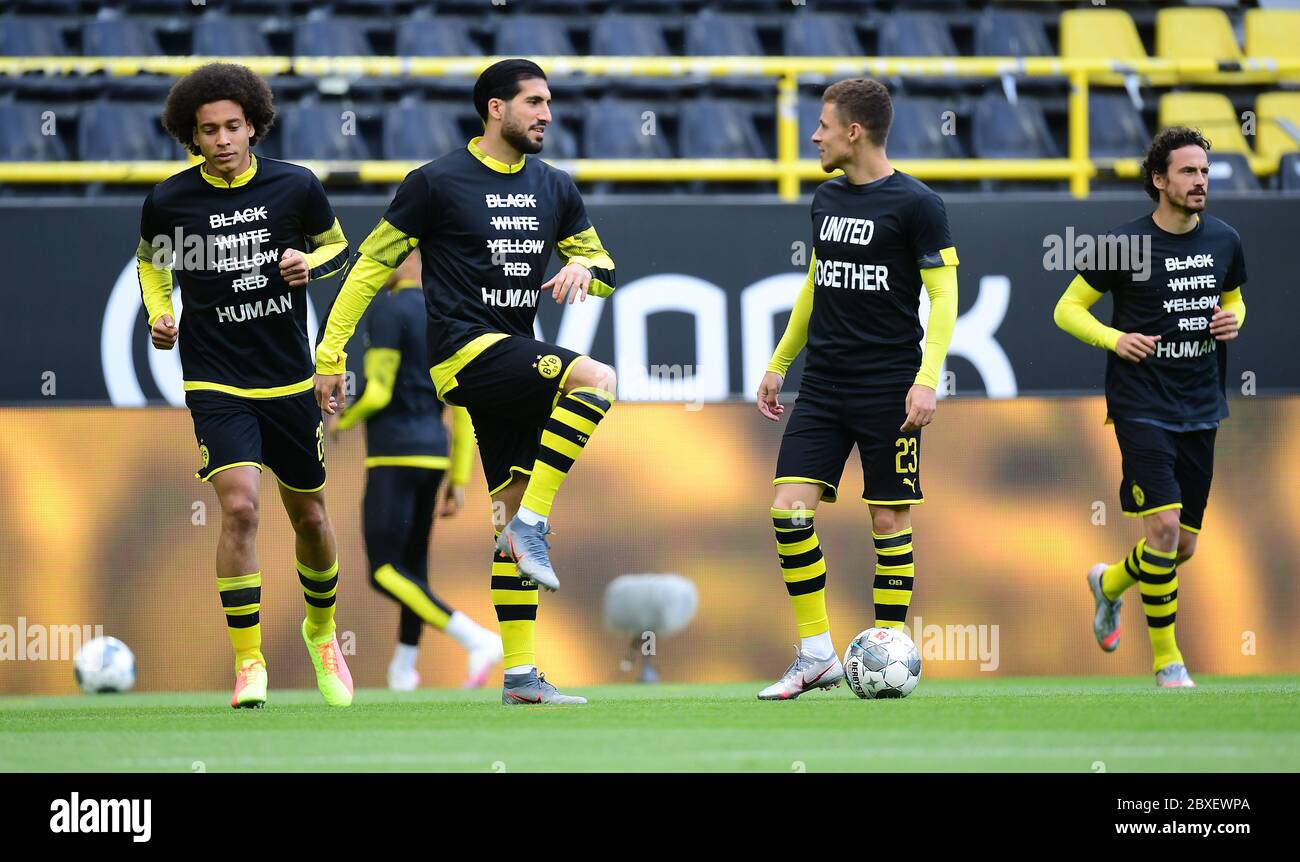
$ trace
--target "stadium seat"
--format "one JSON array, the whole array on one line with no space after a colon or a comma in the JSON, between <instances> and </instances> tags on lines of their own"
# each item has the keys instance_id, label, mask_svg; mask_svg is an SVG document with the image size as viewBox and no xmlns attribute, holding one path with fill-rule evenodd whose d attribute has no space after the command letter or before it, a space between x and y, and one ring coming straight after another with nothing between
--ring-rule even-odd
<instances>
[{"instance_id":1,"label":"stadium seat","mask_svg":"<svg viewBox=\"0 0 1300 862\"><path fill-rule=\"evenodd\" d=\"M1256 102L1256 148L1258 155L1270 158L1279 158L1286 153L1300 151L1300 91L1262 93L1258 96Z\"/></svg>"},{"instance_id":2,"label":"stadium seat","mask_svg":"<svg viewBox=\"0 0 1300 862\"><path fill-rule=\"evenodd\" d=\"M789 56L860 56L864 53L850 20L844 16L798 12L789 17L783 29L784 39L784 55Z\"/></svg>"},{"instance_id":3,"label":"stadium seat","mask_svg":"<svg viewBox=\"0 0 1300 862\"><path fill-rule=\"evenodd\" d=\"M1279 164L1278 179L1278 187L1284 191L1293 191L1300 192L1300 153L1290 153L1282 157Z\"/></svg>"},{"instance_id":4,"label":"stadium seat","mask_svg":"<svg viewBox=\"0 0 1300 862\"><path fill-rule=\"evenodd\" d=\"M14 103L0 103L0 161L60 161L68 159L68 153L62 137L58 134L47 135L42 132L47 118L43 116L47 108L43 106Z\"/></svg>"},{"instance_id":5,"label":"stadium seat","mask_svg":"<svg viewBox=\"0 0 1300 862\"><path fill-rule=\"evenodd\" d=\"M757 133L751 111L744 104L705 97L685 101L681 106L679 137L681 156L685 158L748 158L759 159L769 157Z\"/></svg>"},{"instance_id":6,"label":"stadium seat","mask_svg":"<svg viewBox=\"0 0 1300 862\"><path fill-rule=\"evenodd\" d=\"M456 110L449 106L424 102L412 97L405 97L398 104L389 106L385 111L382 139L382 155L384 159L428 161L465 146L466 141L459 127Z\"/></svg>"},{"instance_id":7,"label":"stadium seat","mask_svg":"<svg viewBox=\"0 0 1300 862\"><path fill-rule=\"evenodd\" d=\"M816 145L812 143L811 136L818 127L823 102L819 96L806 92L800 92L798 99L798 107L797 111L798 121L799 157L805 159L814 159L818 157Z\"/></svg>"},{"instance_id":8,"label":"stadium seat","mask_svg":"<svg viewBox=\"0 0 1300 862\"><path fill-rule=\"evenodd\" d=\"M1252 171L1247 157L1237 153L1211 152L1210 157L1210 188L1212 192L1219 191L1246 192L1259 191L1260 183Z\"/></svg>"},{"instance_id":9,"label":"stadium seat","mask_svg":"<svg viewBox=\"0 0 1300 862\"><path fill-rule=\"evenodd\" d=\"M761 56L764 52L751 16L719 14L711 9L706 9L688 18L686 22L685 51L688 56Z\"/></svg>"},{"instance_id":10,"label":"stadium seat","mask_svg":"<svg viewBox=\"0 0 1300 862\"><path fill-rule=\"evenodd\" d=\"M1134 105L1128 94L1123 92L1099 92L1093 89L1089 94L1089 151L1092 158L1125 158L1143 155L1150 142L1151 138L1139 111Z\"/></svg>"},{"instance_id":11,"label":"stadium seat","mask_svg":"<svg viewBox=\"0 0 1300 862\"><path fill-rule=\"evenodd\" d=\"M1033 13L998 9L990 6L985 9L977 21L975 29L975 54L981 56L1053 56L1055 52L1048 39L1042 19Z\"/></svg>"},{"instance_id":12,"label":"stadium seat","mask_svg":"<svg viewBox=\"0 0 1300 862\"><path fill-rule=\"evenodd\" d=\"M78 128L78 157L83 160L95 161L176 160L182 158L181 146L165 136L159 122L160 105L101 101L82 106Z\"/></svg>"},{"instance_id":13,"label":"stadium seat","mask_svg":"<svg viewBox=\"0 0 1300 862\"><path fill-rule=\"evenodd\" d=\"M605 56L667 56L670 52L664 37L659 18L655 16L626 14L619 12L609 12L596 19L592 28L590 48L591 54Z\"/></svg>"},{"instance_id":14,"label":"stadium seat","mask_svg":"<svg viewBox=\"0 0 1300 862\"><path fill-rule=\"evenodd\" d=\"M373 53L362 29L358 27L356 19L340 19L327 14L328 10L313 10L306 18L295 22L293 30L294 40L294 53L300 57L368 56Z\"/></svg>"},{"instance_id":15,"label":"stadium seat","mask_svg":"<svg viewBox=\"0 0 1300 862\"><path fill-rule=\"evenodd\" d=\"M1156 56L1167 59L1195 59L1228 60L1240 59L1242 55L1226 12L1217 8L1165 8L1156 13Z\"/></svg>"},{"instance_id":16,"label":"stadium seat","mask_svg":"<svg viewBox=\"0 0 1300 862\"><path fill-rule=\"evenodd\" d=\"M87 56L119 57L124 56L154 56L162 53L156 35L137 18L104 14L100 17L86 21L82 27L82 55Z\"/></svg>"},{"instance_id":17,"label":"stadium seat","mask_svg":"<svg viewBox=\"0 0 1300 862\"><path fill-rule=\"evenodd\" d=\"M355 109L347 103L323 104L310 99L284 110L277 121L282 156L290 160L365 160L372 157L359 129L355 134L343 134L342 112Z\"/></svg>"},{"instance_id":18,"label":"stadium seat","mask_svg":"<svg viewBox=\"0 0 1300 862\"><path fill-rule=\"evenodd\" d=\"M1148 59L1147 54L1132 18L1127 11L1116 9L1070 9L1062 12L1060 18L1060 54L1064 59Z\"/></svg>"},{"instance_id":19,"label":"stadium seat","mask_svg":"<svg viewBox=\"0 0 1300 862\"><path fill-rule=\"evenodd\" d=\"M500 56L571 56L577 53L562 19L522 14L503 16L496 28L494 54Z\"/></svg>"},{"instance_id":20,"label":"stadium seat","mask_svg":"<svg viewBox=\"0 0 1300 862\"><path fill-rule=\"evenodd\" d=\"M951 100L920 97L899 97L893 101L894 118L887 144L887 151L891 157L907 159L930 159L963 158L965 154L957 134L944 134L944 112L952 108Z\"/></svg>"},{"instance_id":21,"label":"stadium seat","mask_svg":"<svg viewBox=\"0 0 1300 862\"><path fill-rule=\"evenodd\" d=\"M1178 125L1199 129L1211 143L1214 153L1229 152L1250 156L1251 151L1241 131L1241 121L1228 97L1220 93L1200 92L1175 92L1162 95L1159 108L1159 126L1163 128Z\"/></svg>"},{"instance_id":22,"label":"stadium seat","mask_svg":"<svg viewBox=\"0 0 1300 862\"><path fill-rule=\"evenodd\" d=\"M1251 57L1295 58L1300 56L1300 9L1247 9L1244 20L1245 54Z\"/></svg>"},{"instance_id":23,"label":"stadium seat","mask_svg":"<svg viewBox=\"0 0 1300 862\"><path fill-rule=\"evenodd\" d=\"M1022 98L1013 104L999 94L988 93L976 102L973 123L973 155L978 158L1025 159L1060 157L1060 153L1050 134L1040 105L1032 99Z\"/></svg>"},{"instance_id":24,"label":"stadium seat","mask_svg":"<svg viewBox=\"0 0 1300 862\"><path fill-rule=\"evenodd\" d=\"M879 55L884 56L956 56L958 53L943 15L933 12L908 12L895 12L883 17L879 33Z\"/></svg>"},{"instance_id":25,"label":"stadium seat","mask_svg":"<svg viewBox=\"0 0 1300 862\"><path fill-rule=\"evenodd\" d=\"M271 51L258 19L251 16L229 16L219 12L209 11L198 18L193 25L192 54L213 57L269 56Z\"/></svg>"},{"instance_id":26,"label":"stadium seat","mask_svg":"<svg viewBox=\"0 0 1300 862\"><path fill-rule=\"evenodd\" d=\"M398 56L429 57L479 55L481 51L471 38L466 24L460 19L432 16L425 10L416 10L410 16L399 22L395 29L396 43L395 51Z\"/></svg>"},{"instance_id":27,"label":"stadium seat","mask_svg":"<svg viewBox=\"0 0 1300 862\"><path fill-rule=\"evenodd\" d=\"M63 37L62 26L58 21L44 18L35 18L10 14L0 18L0 56L67 56L70 52Z\"/></svg>"},{"instance_id":28,"label":"stadium seat","mask_svg":"<svg viewBox=\"0 0 1300 862\"><path fill-rule=\"evenodd\" d=\"M642 129L647 121L642 116L645 110L644 104L638 101L627 101L606 97L591 104L586 111L584 126L582 151L589 157L594 156L607 159L638 158L671 158L674 154L662 124L656 124L656 135L643 134Z\"/></svg>"}]
</instances>

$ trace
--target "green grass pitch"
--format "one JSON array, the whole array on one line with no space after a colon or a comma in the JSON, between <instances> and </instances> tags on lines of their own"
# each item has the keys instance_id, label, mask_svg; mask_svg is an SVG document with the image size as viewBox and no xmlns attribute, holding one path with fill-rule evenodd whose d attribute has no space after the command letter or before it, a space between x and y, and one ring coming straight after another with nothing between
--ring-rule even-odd
<instances>
[{"instance_id":1,"label":"green grass pitch","mask_svg":"<svg viewBox=\"0 0 1300 862\"><path fill-rule=\"evenodd\" d=\"M273 691L264 711L231 711L227 693L200 693L0 698L0 771L404 771L529 772L542 771L1064 771L1300 771L1300 677L1206 677L1191 691L1157 691L1149 678L1039 678L923 682L913 697L899 701L861 701L842 688L783 703L756 702L754 694L762 684L622 685L572 689L592 700L583 707L502 707L498 690L391 692L361 689L351 710L329 710L314 691Z\"/></svg>"}]
</instances>

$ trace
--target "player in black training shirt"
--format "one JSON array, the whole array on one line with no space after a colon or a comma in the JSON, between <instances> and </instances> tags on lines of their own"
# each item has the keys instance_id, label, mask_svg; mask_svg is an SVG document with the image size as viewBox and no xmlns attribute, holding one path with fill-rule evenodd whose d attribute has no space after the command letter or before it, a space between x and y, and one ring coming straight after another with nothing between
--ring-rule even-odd
<instances>
[{"instance_id":1,"label":"player in black training shirt","mask_svg":"<svg viewBox=\"0 0 1300 862\"><path fill-rule=\"evenodd\" d=\"M469 669L464 688L481 687L502 657L502 640L447 604L430 589L428 575L429 540L434 516L453 516L461 508L472 462L473 431L465 408L453 407L450 439L444 420L444 405L436 393L426 362L426 314L420 279L419 255L409 255L376 297L365 320L364 391L341 415L330 416L338 431L365 422L367 479L363 503L363 530L372 586L400 604L398 643L388 669L388 684L392 690L414 690L420 681L416 666L420 636L425 622L450 636L467 650Z\"/></svg>"},{"instance_id":2,"label":"player in black training shirt","mask_svg":"<svg viewBox=\"0 0 1300 862\"><path fill-rule=\"evenodd\" d=\"M421 254L428 323L428 362L438 395L450 404L466 407L471 415L494 508L494 527L499 530L492 570L492 592L505 649L505 703L576 703L584 700L563 695L536 673L534 643L538 584L553 590L560 585L547 557L547 517L559 486L614 401L617 382L612 367L532 337L537 305L544 291L560 302L613 293L613 262L595 233L574 182L567 174L527 155L540 152L550 119L550 93L543 71L529 60L502 60L485 70L474 85L474 101L486 131L467 145L408 174L383 219L361 246L361 254L332 309L317 355L317 400L327 410L330 397L341 398L346 343L370 300L394 268L417 246ZM542 284L552 250L566 262L556 276Z\"/></svg>"},{"instance_id":3,"label":"player in black training shirt","mask_svg":"<svg viewBox=\"0 0 1300 862\"><path fill-rule=\"evenodd\" d=\"M811 206L814 252L805 284L758 391L759 412L775 422L784 413L778 397L787 369L807 343L807 356L799 396L778 455L772 515L783 577L794 608L802 645L782 679L760 692L759 699L790 699L810 689L836 687L845 674L832 640L824 595L826 566L812 522L819 501L834 502L847 457L856 443L861 460L877 559L874 572L875 626L903 627L914 580L910 507L924 501L920 485L920 428L932 421L936 406L936 386L957 316L957 259L941 198L921 182L890 167L884 148L893 115L888 90L876 80L843 80L826 90L818 128L813 136L825 171L842 168L845 174L818 187ZM919 300L923 286L932 302L927 331L919 320Z\"/></svg>"},{"instance_id":4,"label":"player in black training shirt","mask_svg":"<svg viewBox=\"0 0 1300 862\"><path fill-rule=\"evenodd\" d=\"M142 293L155 348L170 349L179 341L187 405L193 417L201 462L198 478L211 482L221 504L222 522L216 560L217 584L236 660L234 707L261 707L266 702L266 663L261 651L260 608L261 578L256 551L260 474L264 464L276 473L282 500L296 534L297 576L305 592L306 616L301 630L325 701L337 707L351 704L353 683L336 639L334 616L338 565L335 536L324 504L324 438L320 412L312 391L312 356L306 328L306 283L342 272L349 258L346 239L317 178L303 167L255 156L250 149L267 136L276 114L267 84L244 66L209 63L178 81L168 95L162 121L170 134L204 161L156 185L143 204L137 259ZM172 306L173 277L184 304L179 319Z\"/></svg>"},{"instance_id":5,"label":"player in black training shirt","mask_svg":"<svg viewBox=\"0 0 1300 862\"><path fill-rule=\"evenodd\" d=\"M1129 253L1074 278L1055 309L1056 324L1084 342L1107 350L1106 403L1122 456L1121 506L1126 515L1143 518L1143 537L1125 559L1113 565L1099 563L1089 571L1088 582L1095 601L1094 634L1103 651L1112 652L1119 644L1121 594L1134 583L1139 583L1153 654L1157 686L1195 687L1174 639L1178 584L1177 567L1193 556L1212 480L1214 439L1219 422L1226 417L1226 342L1237 337L1246 313L1241 291L1247 276L1239 233L1224 222L1204 213L1208 193L1210 145L1197 130L1173 126L1156 135L1143 164L1144 188L1157 205L1155 212L1120 226L1103 239L1105 247ZM1112 326L1104 326L1088 309L1106 293L1113 295Z\"/></svg>"}]
</instances>

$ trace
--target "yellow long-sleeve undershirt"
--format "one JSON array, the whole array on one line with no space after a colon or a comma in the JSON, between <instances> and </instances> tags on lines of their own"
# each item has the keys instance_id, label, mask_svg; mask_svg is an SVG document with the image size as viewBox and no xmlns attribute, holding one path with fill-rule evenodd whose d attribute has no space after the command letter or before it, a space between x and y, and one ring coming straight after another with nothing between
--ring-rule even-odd
<instances>
[{"instance_id":1,"label":"yellow long-sleeve undershirt","mask_svg":"<svg viewBox=\"0 0 1300 862\"><path fill-rule=\"evenodd\" d=\"M958 307L957 265L921 269L921 276L930 300L930 313L922 362L914 383L937 389L939 370L945 360L955 326ZM809 321L813 304L816 258L814 254L810 263L808 274L792 309L786 329L771 358L767 370L785 376L790 366L806 345Z\"/></svg>"},{"instance_id":2,"label":"yellow long-sleeve undershirt","mask_svg":"<svg viewBox=\"0 0 1300 862\"><path fill-rule=\"evenodd\" d=\"M338 426L339 430L345 430L381 411L391 402L397 373L400 367L401 355L399 350L391 348L371 348L366 351L364 366L366 385L361 395L339 418Z\"/></svg>"},{"instance_id":3,"label":"yellow long-sleeve undershirt","mask_svg":"<svg viewBox=\"0 0 1300 862\"><path fill-rule=\"evenodd\" d=\"M475 441L474 431L468 411L464 407L455 406L451 408L452 417L451 440L450 446L451 458L451 472L450 481L453 486L465 486L470 479Z\"/></svg>"},{"instance_id":4,"label":"yellow long-sleeve undershirt","mask_svg":"<svg viewBox=\"0 0 1300 862\"><path fill-rule=\"evenodd\" d=\"M1054 321L1059 328L1089 345L1114 351L1119 339L1124 333L1101 322L1089 310L1104 295L1090 286L1082 275L1076 275L1054 308ZM1246 309L1240 286L1220 294L1220 308L1235 314L1239 329L1244 323Z\"/></svg>"}]
</instances>

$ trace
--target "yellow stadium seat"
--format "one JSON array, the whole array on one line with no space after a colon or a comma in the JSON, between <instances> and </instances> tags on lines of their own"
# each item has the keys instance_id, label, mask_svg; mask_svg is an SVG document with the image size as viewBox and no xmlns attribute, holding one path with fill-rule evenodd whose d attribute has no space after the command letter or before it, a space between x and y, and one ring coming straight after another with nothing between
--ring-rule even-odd
<instances>
[{"instance_id":1,"label":"yellow stadium seat","mask_svg":"<svg viewBox=\"0 0 1300 862\"><path fill-rule=\"evenodd\" d=\"M1161 58L1175 60L1186 59L1232 60L1240 59L1242 55L1226 13L1220 8L1170 8L1159 10L1156 19L1156 55Z\"/></svg>"},{"instance_id":2,"label":"yellow stadium seat","mask_svg":"<svg viewBox=\"0 0 1300 862\"><path fill-rule=\"evenodd\" d=\"M1251 57L1300 58L1300 10L1278 9L1249 9L1245 16L1245 42L1246 54Z\"/></svg>"},{"instance_id":3,"label":"yellow stadium seat","mask_svg":"<svg viewBox=\"0 0 1300 862\"><path fill-rule=\"evenodd\" d=\"M1134 22L1130 15L1125 10L1101 9L1075 9L1063 11L1060 17L1060 51L1062 57L1073 59L1106 59L1127 60L1148 58Z\"/></svg>"},{"instance_id":4,"label":"yellow stadium seat","mask_svg":"<svg viewBox=\"0 0 1300 862\"><path fill-rule=\"evenodd\" d=\"M1186 126L1200 130L1210 142L1214 151L1239 153L1248 157L1254 156L1242 133L1241 121L1229 99L1220 93L1181 92L1165 94L1161 99L1159 110L1159 127Z\"/></svg>"},{"instance_id":5,"label":"yellow stadium seat","mask_svg":"<svg viewBox=\"0 0 1300 862\"><path fill-rule=\"evenodd\" d=\"M1256 102L1256 147L1259 155L1274 161L1286 153L1300 151L1300 143L1294 135L1300 135L1300 92L1266 92L1258 96ZM1290 125L1290 133L1283 125Z\"/></svg>"}]
</instances>

